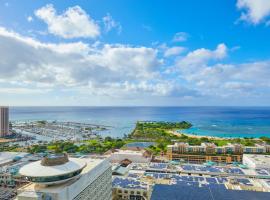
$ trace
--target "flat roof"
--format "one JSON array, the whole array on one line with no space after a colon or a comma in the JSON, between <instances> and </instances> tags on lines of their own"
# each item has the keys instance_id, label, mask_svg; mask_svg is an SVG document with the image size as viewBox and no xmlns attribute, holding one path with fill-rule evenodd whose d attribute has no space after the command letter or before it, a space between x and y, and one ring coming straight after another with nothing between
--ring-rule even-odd
<instances>
[{"instance_id":1,"label":"flat roof","mask_svg":"<svg viewBox=\"0 0 270 200\"><path fill-rule=\"evenodd\" d=\"M137 155L141 155L145 152L144 151L140 151L126 150L118 150L118 151L111 153L114 154L122 154Z\"/></svg>"},{"instance_id":2,"label":"flat roof","mask_svg":"<svg viewBox=\"0 0 270 200\"><path fill-rule=\"evenodd\" d=\"M164 185L158 184L154 186L151 198L151 200L166 200L170 199L171 200L194 199L199 200L228 200L228 199L232 200L247 199L266 200L270 199L270 193L268 192L259 192L239 190L234 190L226 189L225 187L221 186L214 186L200 187L192 185L193 186L171 185Z\"/></svg>"},{"instance_id":3,"label":"flat roof","mask_svg":"<svg viewBox=\"0 0 270 200\"><path fill-rule=\"evenodd\" d=\"M24 157L30 153L20 152L0 152L0 165L2 165L6 163L10 162L17 156Z\"/></svg>"},{"instance_id":4,"label":"flat roof","mask_svg":"<svg viewBox=\"0 0 270 200\"><path fill-rule=\"evenodd\" d=\"M270 155L266 155L254 154L244 154L243 157L247 157L249 159L257 165L268 165L270 168Z\"/></svg>"},{"instance_id":5,"label":"flat roof","mask_svg":"<svg viewBox=\"0 0 270 200\"><path fill-rule=\"evenodd\" d=\"M146 190L148 186L147 185L147 184L143 182L136 178L130 178L132 177L127 178L123 177L114 177L114 180L113 178L112 184L113 188L117 188L134 189L141 189Z\"/></svg>"}]
</instances>

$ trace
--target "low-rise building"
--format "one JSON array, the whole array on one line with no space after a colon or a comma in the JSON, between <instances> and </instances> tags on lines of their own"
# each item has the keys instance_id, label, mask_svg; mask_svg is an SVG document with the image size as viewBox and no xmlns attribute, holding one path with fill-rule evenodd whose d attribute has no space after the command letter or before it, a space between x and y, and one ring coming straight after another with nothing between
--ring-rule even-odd
<instances>
[{"instance_id":1,"label":"low-rise building","mask_svg":"<svg viewBox=\"0 0 270 200\"><path fill-rule=\"evenodd\" d=\"M0 152L0 167L2 167L6 165L9 165L17 160L22 158L30 154L26 153L20 152Z\"/></svg>"},{"instance_id":2,"label":"low-rise building","mask_svg":"<svg viewBox=\"0 0 270 200\"><path fill-rule=\"evenodd\" d=\"M130 160L131 162L138 163L149 163L151 160L151 156L147 151L143 150L139 151L125 150L116 150L109 155L109 160L113 163L118 163L126 159Z\"/></svg>"},{"instance_id":3,"label":"low-rise building","mask_svg":"<svg viewBox=\"0 0 270 200\"><path fill-rule=\"evenodd\" d=\"M230 143L226 145L222 146L217 146L212 143L203 143L200 145L190 145L187 143L180 142L173 145L167 145L167 155L169 160L181 160L187 162L200 163L209 161L220 162L230 163L235 162L242 162L242 153L252 153L261 154L269 152L270 148L269 145L261 145L257 144L254 146L244 146L240 144L232 144Z\"/></svg>"},{"instance_id":4,"label":"low-rise building","mask_svg":"<svg viewBox=\"0 0 270 200\"><path fill-rule=\"evenodd\" d=\"M180 161L194 163L201 163L210 161L214 162L223 163L242 162L242 149L240 145L236 145L230 144L226 146L220 147L219 147L212 143L203 143L200 145L194 146L190 145L187 143L176 143L173 145L168 145L167 148L167 156L169 160ZM234 152L238 152L236 153L234 155Z\"/></svg>"},{"instance_id":5,"label":"low-rise building","mask_svg":"<svg viewBox=\"0 0 270 200\"><path fill-rule=\"evenodd\" d=\"M268 145L263 145L255 144L255 146L244 146L243 149L243 153L253 153L255 154L266 153L268 149L267 146Z\"/></svg>"}]
</instances>

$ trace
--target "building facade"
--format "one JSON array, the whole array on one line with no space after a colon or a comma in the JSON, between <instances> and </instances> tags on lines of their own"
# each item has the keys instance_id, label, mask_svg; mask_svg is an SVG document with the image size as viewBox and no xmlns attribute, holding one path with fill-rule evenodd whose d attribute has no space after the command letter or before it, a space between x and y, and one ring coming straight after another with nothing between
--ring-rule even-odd
<instances>
[{"instance_id":1,"label":"building facade","mask_svg":"<svg viewBox=\"0 0 270 200\"><path fill-rule=\"evenodd\" d=\"M188 143L184 143L180 142L173 145L167 145L167 156L169 160L173 160L182 161L193 163L201 163L211 161L221 163L242 162L243 152L248 154L253 153L259 154L268 153L270 149L268 145L260 145L256 144L255 146L244 146L240 144L230 144L223 146L217 146L212 143L203 143L200 145L189 145Z\"/></svg>"},{"instance_id":2,"label":"building facade","mask_svg":"<svg viewBox=\"0 0 270 200\"><path fill-rule=\"evenodd\" d=\"M113 200L149 200L150 198L150 194L148 190L147 189L135 188L114 188L113 191Z\"/></svg>"},{"instance_id":3,"label":"building facade","mask_svg":"<svg viewBox=\"0 0 270 200\"><path fill-rule=\"evenodd\" d=\"M4 137L8 135L9 135L9 108L7 107L0 107L0 137Z\"/></svg>"}]
</instances>

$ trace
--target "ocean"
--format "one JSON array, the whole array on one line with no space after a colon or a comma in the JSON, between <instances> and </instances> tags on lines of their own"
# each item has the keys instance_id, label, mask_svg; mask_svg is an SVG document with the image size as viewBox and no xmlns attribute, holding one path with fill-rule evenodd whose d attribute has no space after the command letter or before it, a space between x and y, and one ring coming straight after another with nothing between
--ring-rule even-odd
<instances>
[{"instance_id":1,"label":"ocean","mask_svg":"<svg viewBox=\"0 0 270 200\"><path fill-rule=\"evenodd\" d=\"M131 132L135 125L136 121L142 120L165 121L180 121L184 120L192 123L193 127L185 131L187 133L201 135L225 137L257 137L266 136L270 137L270 107L10 107L10 121L17 121L44 120L72 121L81 122L112 126L111 129L103 133L103 136L122 137L123 135Z\"/></svg>"}]
</instances>

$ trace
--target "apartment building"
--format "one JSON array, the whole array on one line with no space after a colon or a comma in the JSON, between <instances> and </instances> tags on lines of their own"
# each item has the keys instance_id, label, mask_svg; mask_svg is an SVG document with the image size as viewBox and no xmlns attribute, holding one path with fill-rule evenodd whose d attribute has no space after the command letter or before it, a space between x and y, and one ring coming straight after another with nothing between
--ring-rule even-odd
<instances>
[{"instance_id":1,"label":"apartment building","mask_svg":"<svg viewBox=\"0 0 270 200\"><path fill-rule=\"evenodd\" d=\"M175 160L188 162L195 163L201 163L210 161L214 162L223 163L242 162L242 157L243 153L266 153L270 151L269 145L261 145L257 144L254 146L244 146L240 144L233 144L229 143L228 145L222 146L217 146L212 143L203 143L200 145L190 145L187 143L180 142L173 145L167 145L167 155L169 160Z\"/></svg>"}]
</instances>

